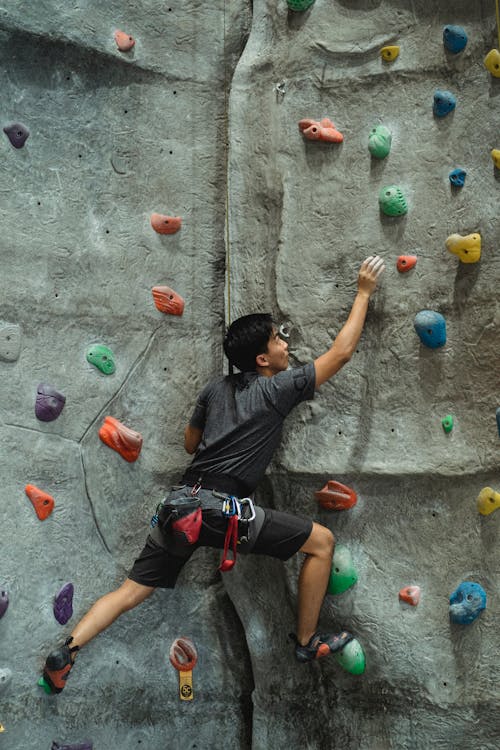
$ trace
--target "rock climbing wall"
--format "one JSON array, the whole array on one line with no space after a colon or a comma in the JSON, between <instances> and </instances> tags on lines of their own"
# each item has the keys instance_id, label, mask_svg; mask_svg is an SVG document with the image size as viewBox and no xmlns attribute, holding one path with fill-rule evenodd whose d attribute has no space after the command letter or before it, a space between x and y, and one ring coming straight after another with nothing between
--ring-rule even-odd
<instances>
[{"instance_id":1,"label":"rock climbing wall","mask_svg":"<svg viewBox=\"0 0 500 750\"><path fill-rule=\"evenodd\" d=\"M0 606L0 746L15 750L91 740L97 748L306 748L489 750L498 747L499 514L479 514L475 499L485 486L500 490L496 411L500 383L495 363L500 181L489 151L500 147L496 115L500 82L484 68L483 58L497 43L494 1L317 0L307 12L289 13L285 0L142 2L46 1L33 4L7 3L0 16L0 59L5 93L2 114L3 233L0 311L0 458L3 483ZM387 267L354 360L290 419L280 451L260 491L260 502L309 516L329 526L351 555L358 582L343 593L325 598L323 626L346 627L355 633L367 655L364 675L351 675L332 660L304 667L296 664L285 635L293 629L299 557L284 564L258 557L244 559L221 581L217 553L202 551L187 565L175 592L158 592L85 649L62 696L47 696L36 683L46 656L97 597L119 584L142 545L154 506L187 464L181 433L201 384L224 368L220 340L225 321L255 310L271 311L288 329L292 362L302 364L327 349L349 312L360 262L373 252L383 255ZM192 638L198 650L193 701L179 701L178 675L168 661L170 645L179 635ZM449 596L464 581L479 583L487 597L486 609L469 625L450 623ZM333 478L357 490L357 503L347 511L324 510L313 494ZM423 346L413 326L422 309L441 314L446 321L446 343L436 349ZM130 463L99 439L106 416L123 423L139 456ZM466 264L444 244L450 235L481 235L481 261ZM297 123L329 117L343 142L309 141ZM406 198L407 214L390 217L380 211L379 192L394 184ZM66 625L59 624L52 609L56 593L70 581L74 586L73 615ZM381 124L392 134L390 153L383 159L369 155L368 134ZM444 25L463 25L469 41L458 54L444 49ZM433 113L435 91L451 91L457 106L443 117ZM422 595L417 607L398 600L398 590L419 585ZM54 498L54 508L48 505L26 497L27 484ZM395 266L400 255L417 256L416 266L401 274ZM184 299L183 315L169 314L171 292ZM464 187L452 186L448 174L458 167L466 172ZM383 61L379 49L397 44L401 53ZM454 428L446 433L441 420L450 414Z\"/></svg>"}]
</instances>

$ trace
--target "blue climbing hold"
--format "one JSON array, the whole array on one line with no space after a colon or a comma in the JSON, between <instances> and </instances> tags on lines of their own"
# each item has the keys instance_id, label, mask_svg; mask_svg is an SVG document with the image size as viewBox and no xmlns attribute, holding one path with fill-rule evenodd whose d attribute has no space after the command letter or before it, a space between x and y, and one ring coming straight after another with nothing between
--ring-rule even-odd
<instances>
[{"instance_id":1,"label":"blue climbing hold","mask_svg":"<svg viewBox=\"0 0 500 750\"><path fill-rule=\"evenodd\" d=\"M446 325L445 318L440 313L429 310L422 310L415 316L414 325L415 329L422 343L429 348L438 348L443 346L446 342Z\"/></svg>"},{"instance_id":2,"label":"blue climbing hold","mask_svg":"<svg viewBox=\"0 0 500 750\"><path fill-rule=\"evenodd\" d=\"M485 591L480 584L474 582L464 581L457 588L450 596L450 605L449 609L450 621L457 624L462 624L466 625L472 623L486 607L487 600Z\"/></svg>"},{"instance_id":3,"label":"blue climbing hold","mask_svg":"<svg viewBox=\"0 0 500 750\"><path fill-rule=\"evenodd\" d=\"M451 92L443 90L436 90L434 97L433 112L436 117L443 117L449 114L453 110L455 109L456 103L456 98Z\"/></svg>"},{"instance_id":4,"label":"blue climbing hold","mask_svg":"<svg viewBox=\"0 0 500 750\"><path fill-rule=\"evenodd\" d=\"M455 187L463 187L465 182L466 175L466 171L460 168L457 168L450 172L449 177L450 183Z\"/></svg>"},{"instance_id":5,"label":"blue climbing hold","mask_svg":"<svg viewBox=\"0 0 500 750\"><path fill-rule=\"evenodd\" d=\"M456 54L462 51L466 46L468 39L467 35L463 27L456 25L446 25L443 29L443 42L446 49L451 53Z\"/></svg>"}]
</instances>

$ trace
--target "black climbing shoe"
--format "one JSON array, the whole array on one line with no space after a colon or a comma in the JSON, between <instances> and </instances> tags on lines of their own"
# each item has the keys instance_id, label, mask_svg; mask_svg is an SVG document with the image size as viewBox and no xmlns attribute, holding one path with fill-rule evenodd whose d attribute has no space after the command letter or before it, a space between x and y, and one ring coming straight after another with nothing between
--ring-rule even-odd
<instances>
[{"instance_id":1,"label":"black climbing shoe","mask_svg":"<svg viewBox=\"0 0 500 750\"><path fill-rule=\"evenodd\" d=\"M70 671L73 665L74 659L73 654L80 649L78 646L69 647L73 639L71 636L65 642L63 646L51 652L46 660L43 675L39 683L45 689L48 687L52 693L60 693L64 688Z\"/></svg>"},{"instance_id":2,"label":"black climbing shoe","mask_svg":"<svg viewBox=\"0 0 500 750\"><path fill-rule=\"evenodd\" d=\"M295 634L290 634L290 638L295 641L295 655L297 660L303 664L339 651L343 649L349 642L353 640L354 636L345 630L337 634L325 634L315 633L306 645L301 645Z\"/></svg>"}]
</instances>

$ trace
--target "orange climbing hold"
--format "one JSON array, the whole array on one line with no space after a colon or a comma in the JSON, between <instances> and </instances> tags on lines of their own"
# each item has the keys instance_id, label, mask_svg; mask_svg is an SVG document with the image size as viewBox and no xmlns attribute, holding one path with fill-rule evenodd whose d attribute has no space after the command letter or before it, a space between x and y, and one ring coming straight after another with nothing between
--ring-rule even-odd
<instances>
[{"instance_id":1,"label":"orange climbing hold","mask_svg":"<svg viewBox=\"0 0 500 750\"><path fill-rule=\"evenodd\" d=\"M182 316L184 309L184 302L183 298L168 286L158 286L153 288L152 293L155 305L159 311L168 314Z\"/></svg>"},{"instance_id":2,"label":"orange climbing hold","mask_svg":"<svg viewBox=\"0 0 500 750\"><path fill-rule=\"evenodd\" d=\"M44 491L38 488L34 485L29 484L25 486L25 491L33 506L38 517L41 521L46 520L53 510L55 505L55 502L53 497Z\"/></svg>"},{"instance_id":3,"label":"orange climbing hold","mask_svg":"<svg viewBox=\"0 0 500 750\"><path fill-rule=\"evenodd\" d=\"M156 213L151 214L151 225L156 232L160 234L173 234L180 230L182 223L182 218L177 216L178 217L169 216Z\"/></svg>"},{"instance_id":4,"label":"orange climbing hold","mask_svg":"<svg viewBox=\"0 0 500 750\"><path fill-rule=\"evenodd\" d=\"M315 492L315 497L323 508L329 510L345 510L354 506L357 502L357 495L355 491L347 486L340 483L334 480L329 480L325 486L319 491Z\"/></svg>"},{"instance_id":5,"label":"orange climbing hold","mask_svg":"<svg viewBox=\"0 0 500 750\"><path fill-rule=\"evenodd\" d=\"M417 262L417 256L405 255L400 255L397 260L397 270L401 273L406 272L414 268Z\"/></svg>"},{"instance_id":6,"label":"orange climbing hold","mask_svg":"<svg viewBox=\"0 0 500 750\"><path fill-rule=\"evenodd\" d=\"M134 47L135 43L135 39L130 35L120 30L116 30L114 36L115 41L119 50L124 52L128 51Z\"/></svg>"},{"instance_id":7,"label":"orange climbing hold","mask_svg":"<svg viewBox=\"0 0 500 750\"><path fill-rule=\"evenodd\" d=\"M341 143L344 139L342 134L338 131L333 123L327 118L323 118L320 122L310 119L303 119L299 121L299 127L305 138L316 141L316 140L335 143Z\"/></svg>"},{"instance_id":8,"label":"orange climbing hold","mask_svg":"<svg viewBox=\"0 0 500 750\"><path fill-rule=\"evenodd\" d=\"M120 454L127 462L135 462L139 456L142 447L143 439L141 434L127 427L114 417L106 416L103 424L99 430L99 437L106 445Z\"/></svg>"},{"instance_id":9,"label":"orange climbing hold","mask_svg":"<svg viewBox=\"0 0 500 750\"><path fill-rule=\"evenodd\" d=\"M399 592L399 599L413 606L417 606L420 600L421 590L419 586L412 585L402 588Z\"/></svg>"}]
</instances>

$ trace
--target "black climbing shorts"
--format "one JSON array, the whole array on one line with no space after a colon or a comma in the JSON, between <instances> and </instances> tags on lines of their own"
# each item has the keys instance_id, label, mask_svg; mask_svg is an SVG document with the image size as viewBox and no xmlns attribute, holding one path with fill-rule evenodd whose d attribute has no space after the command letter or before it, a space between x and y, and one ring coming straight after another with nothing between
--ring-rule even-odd
<instances>
[{"instance_id":1,"label":"black climbing shorts","mask_svg":"<svg viewBox=\"0 0 500 750\"><path fill-rule=\"evenodd\" d=\"M163 588L174 588L178 577L184 565L199 547L210 547L223 550L227 520L219 510L203 510L202 527L198 541L186 548L186 552L181 556L169 552L167 539L160 545L150 534L142 551L134 563L128 577L135 582L147 586ZM312 530L312 521L291 514L269 509L263 509L265 513L263 525L250 553L268 555L285 561L298 552L309 537Z\"/></svg>"}]
</instances>

